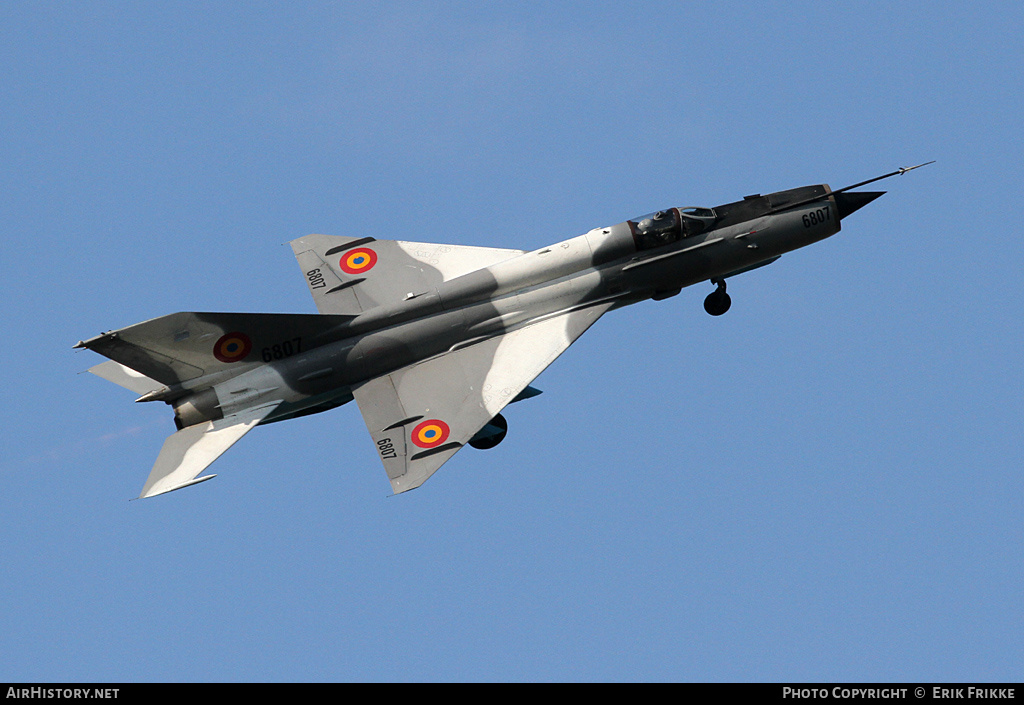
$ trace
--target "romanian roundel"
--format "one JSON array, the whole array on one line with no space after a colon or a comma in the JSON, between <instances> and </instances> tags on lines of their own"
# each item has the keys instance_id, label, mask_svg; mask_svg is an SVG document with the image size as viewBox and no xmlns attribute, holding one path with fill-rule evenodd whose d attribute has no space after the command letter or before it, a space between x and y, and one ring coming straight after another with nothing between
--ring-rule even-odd
<instances>
[{"instance_id":1,"label":"romanian roundel","mask_svg":"<svg viewBox=\"0 0 1024 705\"><path fill-rule=\"evenodd\" d=\"M431 419L420 423L412 430L412 440L414 444L422 448L433 448L438 446L448 439L450 431L449 427L444 421L437 419Z\"/></svg>"},{"instance_id":2,"label":"romanian roundel","mask_svg":"<svg viewBox=\"0 0 1024 705\"><path fill-rule=\"evenodd\" d=\"M369 271L377 263L377 255L375 251L369 248L356 248L342 255L339 262L340 267L346 274L359 274Z\"/></svg>"},{"instance_id":3,"label":"romanian roundel","mask_svg":"<svg viewBox=\"0 0 1024 705\"><path fill-rule=\"evenodd\" d=\"M215 357L220 361L226 363L238 362L244 359L251 352L252 345L248 336L240 332L232 332L224 335L215 343L213 352Z\"/></svg>"}]
</instances>

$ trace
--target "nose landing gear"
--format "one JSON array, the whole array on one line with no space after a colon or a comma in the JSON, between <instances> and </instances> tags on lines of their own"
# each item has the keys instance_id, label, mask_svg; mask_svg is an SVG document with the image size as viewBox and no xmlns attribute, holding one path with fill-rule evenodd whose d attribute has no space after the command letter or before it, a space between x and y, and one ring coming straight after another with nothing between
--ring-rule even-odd
<instances>
[{"instance_id":1,"label":"nose landing gear","mask_svg":"<svg viewBox=\"0 0 1024 705\"><path fill-rule=\"evenodd\" d=\"M731 298L726 292L726 284L724 280L718 279L712 279L710 282L716 285L716 290L707 296L704 302L704 307L707 313L713 316L719 316L727 312L731 305Z\"/></svg>"}]
</instances>

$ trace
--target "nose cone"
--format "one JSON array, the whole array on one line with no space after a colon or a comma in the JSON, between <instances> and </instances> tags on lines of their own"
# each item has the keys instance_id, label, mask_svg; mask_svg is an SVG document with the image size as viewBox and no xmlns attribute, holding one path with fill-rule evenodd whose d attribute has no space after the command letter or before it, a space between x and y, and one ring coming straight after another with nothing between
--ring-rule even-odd
<instances>
[{"instance_id":1,"label":"nose cone","mask_svg":"<svg viewBox=\"0 0 1024 705\"><path fill-rule=\"evenodd\" d=\"M886 192L842 192L834 195L840 220L844 218L884 194Z\"/></svg>"}]
</instances>

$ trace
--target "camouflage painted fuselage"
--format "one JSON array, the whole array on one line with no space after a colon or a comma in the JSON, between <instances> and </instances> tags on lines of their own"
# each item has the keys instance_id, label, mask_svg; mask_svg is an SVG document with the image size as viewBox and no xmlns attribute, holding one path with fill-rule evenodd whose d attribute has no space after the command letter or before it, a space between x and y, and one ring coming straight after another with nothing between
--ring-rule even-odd
<instances>
[{"instance_id":1,"label":"camouflage painted fuselage","mask_svg":"<svg viewBox=\"0 0 1024 705\"><path fill-rule=\"evenodd\" d=\"M140 401L163 401L173 406L179 433L169 439L141 496L151 496L194 483L202 469L253 426L329 409L356 398L395 492L416 488L465 443L485 436L504 437L493 421L505 405L522 397L535 377L606 311L648 299L664 299L695 283L713 281L724 295L724 279L777 260L780 255L838 233L841 219L881 193L833 194L826 184L743 199L713 208L672 208L590 232L531 252L311 234L291 243L320 314L176 313L78 343L116 361L95 367L96 374L141 393ZM202 445L212 457L197 469L194 450Z\"/></svg>"}]
</instances>

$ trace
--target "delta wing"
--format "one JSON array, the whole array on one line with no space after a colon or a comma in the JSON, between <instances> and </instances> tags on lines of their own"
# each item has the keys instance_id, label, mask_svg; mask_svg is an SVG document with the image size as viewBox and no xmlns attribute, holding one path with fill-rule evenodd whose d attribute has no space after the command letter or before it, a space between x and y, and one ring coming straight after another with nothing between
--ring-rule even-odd
<instances>
[{"instance_id":1,"label":"delta wing","mask_svg":"<svg viewBox=\"0 0 1024 705\"><path fill-rule=\"evenodd\" d=\"M431 291L442 282L523 254L519 250L375 239L371 237L354 238L316 234L297 239L290 243L319 312L355 315L379 306L394 304Z\"/></svg>"},{"instance_id":2,"label":"delta wing","mask_svg":"<svg viewBox=\"0 0 1024 705\"><path fill-rule=\"evenodd\" d=\"M555 314L521 328L398 370L354 387L353 393L395 493L417 488L469 441L603 314L613 305L606 302Z\"/></svg>"}]
</instances>

